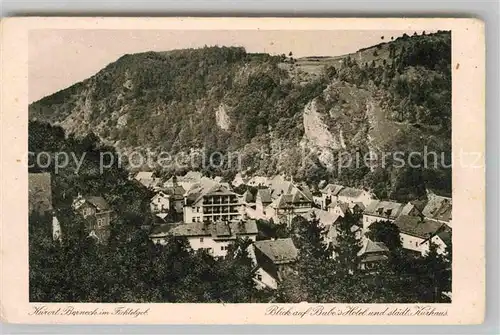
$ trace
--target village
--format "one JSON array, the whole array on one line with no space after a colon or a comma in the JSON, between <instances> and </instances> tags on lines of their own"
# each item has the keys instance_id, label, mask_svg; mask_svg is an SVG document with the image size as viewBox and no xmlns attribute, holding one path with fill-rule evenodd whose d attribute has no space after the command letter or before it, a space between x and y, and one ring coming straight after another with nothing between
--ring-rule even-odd
<instances>
[{"instance_id":1,"label":"village","mask_svg":"<svg viewBox=\"0 0 500 335\"><path fill-rule=\"evenodd\" d=\"M335 246L337 231L336 226L341 218L349 213L358 215L363 218L352 228L362 245L359 254L361 270L368 270L378 263L388 259L389 249L383 242L370 240L366 235L374 222L391 222L398 226L402 248L417 257L426 255L432 242L437 248L437 252L442 254L451 249L452 221L452 199L427 191L427 200L412 201L405 203L377 199L371 191L340 185L321 183L315 187L315 192L306 184L297 182L280 175L272 177L258 176L246 177L239 173L231 182L225 182L220 177L210 178L192 170L183 176L173 176L165 182L154 176L153 172L139 171L129 178L154 194L150 200L150 209L156 220L148 229L151 241L157 244L166 244L169 236L185 237L194 251L204 249L214 257L226 257L230 245L240 238L251 241L248 251L256 268L254 280L258 288L275 289L297 261L298 251L291 238L274 238L266 236L259 228L258 222L270 222L276 225L291 226L294 219L300 216L307 220L318 220L323 230L325 243ZM109 204L101 195L92 194L80 195L73 200L72 209L86 220L91 237L104 244L109 237L110 226L115 215ZM52 210L50 173L30 173L30 212L35 210L45 212ZM52 220L52 231L54 240L63 238L58 218L54 215Z\"/></svg>"}]
</instances>

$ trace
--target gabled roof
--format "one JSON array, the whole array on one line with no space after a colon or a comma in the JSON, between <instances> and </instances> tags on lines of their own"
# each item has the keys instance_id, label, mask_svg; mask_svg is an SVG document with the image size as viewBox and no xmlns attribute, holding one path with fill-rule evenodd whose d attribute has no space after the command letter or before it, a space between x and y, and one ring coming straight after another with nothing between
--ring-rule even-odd
<instances>
[{"instance_id":1,"label":"gabled roof","mask_svg":"<svg viewBox=\"0 0 500 335\"><path fill-rule=\"evenodd\" d=\"M283 238L285 239L267 240L263 240L254 242L255 248L262 252L270 260L276 265L281 264L285 264L290 263L296 261L298 255L298 251L293 242L291 238Z\"/></svg>"},{"instance_id":2,"label":"gabled roof","mask_svg":"<svg viewBox=\"0 0 500 335\"><path fill-rule=\"evenodd\" d=\"M288 194L291 192L293 185L291 181L284 180L282 176L277 176L271 180L269 186L270 191L272 197L276 198L284 194Z\"/></svg>"},{"instance_id":3,"label":"gabled roof","mask_svg":"<svg viewBox=\"0 0 500 335\"><path fill-rule=\"evenodd\" d=\"M182 186L178 185L179 186L171 187L165 187L163 190L164 193L170 196L179 197L183 197L183 196L186 192L184 188Z\"/></svg>"},{"instance_id":4,"label":"gabled roof","mask_svg":"<svg viewBox=\"0 0 500 335\"><path fill-rule=\"evenodd\" d=\"M38 213L42 213L53 210L52 200L51 177L50 173L29 173L28 179L29 189L29 211L37 211Z\"/></svg>"},{"instance_id":5,"label":"gabled roof","mask_svg":"<svg viewBox=\"0 0 500 335\"><path fill-rule=\"evenodd\" d=\"M144 187L149 188L160 188L161 186L161 179L159 178L151 178L149 179L140 179L138 180Z\"/></svg>"},{"instance_id":6,"label":"gabled roof","mask_svg":"<svg viewBox=\"0 0 500 335\"><path fill-rule=\"evenodd\" d=\"M372 241L369 239L365 239L362 247L358 253L358 256L374 253L384 253L389 251L389 250L386 245L382 242L376 242Z\"/></svg>"},{"instance_id":7,"label":"gabled roof","mask_svg":"<svg viewBox=\"0 0 500 335\"><path fill-rule=\"evenodd\" d=\"M356 202L352 203L349 203L349 208L352 210L357 207L362 211L364 211L366 207L365 206L362 202Z\"/></svg>"},{"instance_id":8,"label":"gabled roof","mask_svg":"<svg viewBox=\"0 0 500 335\"><path fill-rule=\"evenodd\" d=\"M351 198L356 198L363 194L364 190L350 187L346 187L339 191L338 196L350 197Z\"/></svg>"},{"instance_id":9,"label":"gabled roof","mask_svg":"<svg viewBox=\"0 0 500 335\"><path fill-rule=\"evenodd\" d=\"M209 180L203 180L203 181L192 186L191 188L185 195L188 201L188 205L194 204L200 201L203 196L213 194L232 194L237 195L231 188L228 183L217 183L213 181Z\"/></svg>"},{"instance_id":10,"label":"gabled roof","mask_svg":"<svg viewBox=\"0 0 500 335\"><path fill-rule=\"evenodd\" d=\"M452 200L451 198L434 195L429 199L427 204L422 211L423 215L429 218L441 221L449 222L452 218Z\"/></svg>"},{"instance_id":11,"label":"gabled roof","mask_svg":"<svg viewBox=\"0 0 500 335\"><path fill-rule=\"evenodd\" d=\"M83 196L79 195L78 197L74 199L73 204L73 209L78 210L83 204L87 203L93 206L99 211L106 211L111 209L111 208L108 203L103 197L99 196Z\"/></svg>"},{"instance_id":12,"label":"gabled roof","mask_svg":"<svg viewBox=\"0 0 500 335\"><path fill-rule=\"evenodd\" d=\"M398 227L401 233L421 238L426 239L435 234L444 224L436 221L425 218L423 220L420 216L416 216L400 215L394 222Z\"/></svg>"},{"instance_id":13,"label":"gabled roof","mask_svg":"<svg viewBox=\"0 0 500 335\"><path fill-rule=\"evenodd\" d=\"M99 196L86 196L85 199L87 201L96 207L99 211L103 211L111 209L110 208L110 207L106 200L103 197Z\"/></svg>"},{"instance_id":14,"label":"gabled roof","mask_svg":"<svg viewBox=\"0 0 500 335\"><path fill-rule=\"evenodd\" d=\"M388 201L372 200L365 210L365 214L382 218L391 219L396 219L400 214L404 206L400 203Z\"/></svg>"},{"instance_id":15,"label":"gabled roof","mask_svg":"<svg viewBox=\"0 0 500 335\"><path fill-rule=\"evenodd\" d=\"M135 179L139 181L144 180L153 179L153 172L144 171L140 171L135 175Z\"/></svg>"},{"instance_id":16,"label":"gabled roof","mask_svg":"<svg viewBox=\"0 0 500 335\"><path fill-rule=\"evenodd\" d=\"M323 210L315 208L310 209L307 213L301 215L307 220L312 220L313 216L317 218L320 222L322 224L326 226L335 224L340 217L339 215Z\"/></svg>"},{"instance_id":17,"label":"gabled roof","mask_svg":"<svg viewBox=\"0 0 500 335\"><path fill-rule=\"evenodd\" d=\"M328 194L330 194L334 196L338 195L338 193L345 187L341 185L331 184L326 185L321 191L321 193Z\"/></svg>"},{"instance_id":18,"label":"gabled roof","mask_svg":"<svg viewBox=\"0 0 500 335\"><path fill-rule=\"evenodd\" d=\"M258 193L256 193L260 196L262 203L266 203L268 204L272 202L271 194L269 189L265 188L266 189L258 189Z\"/></svg>"},{"instance_id":19,"label":"gabled roof","mask_svg":"<svg viewBox=\"0 0 500 335\"><path fill-rule=\"evenodd\" d=\"M404 205L401 211L400 215L410 215L412 211L418 211L418 210L415 205L410 202L408 202L408 203Z\"/></svg>"},{"instance_id":20,"label":"gabled roof","mask_svg":"<svg viewBox=\"0 0 500 335\"><path fill-rule=\"evenodd\" d=\"M243 201L245 201L247 203L251 203L255 202L255 198L252 193L248 190L246 190L242 196Z\"/></svg>"},{"instance_id":21,"label":"gabled roof","mask_svg":"<svg viewBox=\"0 0 500 335\"><path fill-rule=\"evenodd\" d=\"M336 245L337 243L337 235L338 233L337 228L338 222L335 224L327 226L325 231L326 237L327 238L330 240L333 245ZM352 231L350 232L355 232L361 229L360 227L356 225L352 225L350 229Z\"/></svg>"},{"instance_id":22,"label":"gabled roof","mask_svg":"<svg viewBox=\"0 0 500 335\"><path fill-rule=\"evenodd\" d=\"M267 186L269 183L270 182L268 178L264 176L254 176L248 179L247 180L247 184L254 186Z\"/></svg>"},{"instance_id":23,"label":"gabled roof","mask_svg":"<svg viewBox=\"0 0 500 335\"><path fill-rule=\"evenodd\" d=\"M215 239L235 239L241 235L254 235L258 234L257 224L255 220L248 220L244 221L235 221L225 222L221 221L215 222L199 222L170 225L166 225L161 229L157 229L152 232L151 237L159 237L168 234L176 236L193 237L197 236L202 237L211 237Z\"/></svg>"},{"instance_id":24,"label":"gabled roof","mask_svg":"<svg viewBox=\"0 0 500 335\"><path fill-rule=\"evenodd\" d=\"M443 225L439 232L437 234L438 237L444 242L446 246L451 247L452 245L452 230L449 226L445 225Z\"/></svg>"},{"instance_id":25,"label":"gabled roof","mask_svg":"<svg viewBox=\"0 0 500 335\"><path fill-rule=\"evenodd\" d=\"M330 203L328 207L330 208L334 208L339 207L343 213L345 213L350 209L349 204L340 201L336 201L331 203Z\"/></svg>"}]
</instances>

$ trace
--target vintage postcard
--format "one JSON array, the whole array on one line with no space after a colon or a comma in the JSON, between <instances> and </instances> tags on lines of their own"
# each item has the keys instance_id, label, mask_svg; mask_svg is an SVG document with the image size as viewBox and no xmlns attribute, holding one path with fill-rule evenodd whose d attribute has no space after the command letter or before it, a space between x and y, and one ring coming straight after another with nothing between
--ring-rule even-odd
<instances>
[{"instance_id":1,"label":"vintage postcard","mask_svg":"<svg viewBox=\"0 0 500 335\"><path fill-rule=\"evenodd\" d=\"M482 324L485 310L485 44L483 23L477 19L283 18L51 18L12 18L2 21L1 96L1 319L11 323L209 324Z\"/></svg>"}]
</instances>

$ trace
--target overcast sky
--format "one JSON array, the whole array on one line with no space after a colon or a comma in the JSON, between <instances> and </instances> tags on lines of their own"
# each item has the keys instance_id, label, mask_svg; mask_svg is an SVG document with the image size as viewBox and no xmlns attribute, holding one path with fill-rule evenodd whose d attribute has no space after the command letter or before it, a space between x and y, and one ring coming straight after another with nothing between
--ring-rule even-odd
<instances>
[{"instance_id":1,"label":"overcast sky","mask_svg":"<svg viewBox=\"0 0 500 335\"><path fill-rule=\"evenodd\" d=\"M41 30L31 31L29 37L29 102L34 101L68 87L93 75L107 65L123 55L148 51L162 51L185 48L193 48L216 45L223 46L243 46L249 52L264 52L272 54L287 54L291 51L297 57L316 55L333 56L354 52L361 48L369 46L401 36L405 32L410 35L415 31L353 31L300 31L228 30L221 31L125 30L64 30Z\"/></svg>"}]
</instances>

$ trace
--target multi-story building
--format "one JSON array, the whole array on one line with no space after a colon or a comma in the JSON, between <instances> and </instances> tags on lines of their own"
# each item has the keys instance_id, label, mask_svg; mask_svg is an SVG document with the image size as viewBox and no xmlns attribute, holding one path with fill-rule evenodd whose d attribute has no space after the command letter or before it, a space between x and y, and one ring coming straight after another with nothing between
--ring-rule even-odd
<instances>
[{"instance_id":1,"label":"multi-story building","mask_svg":"<svg viewBox=\"0 0 500 335\"><path fill-rule=\"evenodd\" d=\"M193 187L184 197L184 223L212 221L231 221L240 219L244 211L244 207L238 194L232 191L231 187L226 183L208 183L204 184L199 184Z\"/></svg>"},{"instance_id":2,"label":"multi-story building","mask_svg":"<svg viewBox=\"0 0 500 335\"><path fill-rule=\"evenodd\" d=\"M151 211L154 213L163 213L168 212L171 214L182 214L184 205L184 197L185 191L183 187L174 183L174 185L170 187L165 187L161 190L156 193L151 200L150 205Z\"/></svg>"},{"instance_id":3,"label":"multi-story building","mask_svg":"<svg viewBox=\"0 0 500 335\"><path fill-rule=\"evenodd\" d=\"M236 241L237 238L248 239L252 241L256 241L258 230L255 220L240 220L228 222L227 221L209 222L202 222L186 223L178 225L167 225L156 227L150 235L151 240L155 243L165 245L169 235L187 238L191 248L195 250L203 249L207 250L209 254L215 257L226 257L229 246Z\"/></svg>"},{"instance_id":4,"label":"multi-story building","mask_svg":"<svg viewBox=\"0 0 500 335\"><path fill-rule=\"evenodd\" d=\"M332 184L328 184L328 185L324 187L321 191L321 196L320 203L321 209L326 210L331 203L333 203L337 202L338 198L338 194L344 187L344 186Z\"/></svg>"},{"instance_id":5,"label":"multi-story building","mask_svg":"<svg viewBox=\"0 0 500 335\"><path fill-rule=\"evenodd\" d=\"M295 272L294 266L297 260L298 254L298 250L295 246L291 238L286 238L282 239L257 241L250 245L248 250L249 254L253 261L255 268L255 275L254 280L260 289L266 288L273 289L277 289L280 282L289 275Z\"/></svg>"},{"instance_id":6,"label":"multi-story building","mask_svg":"<svg viewBox=\"0 0 500 335\"><path fill-rule=\"evenodd\" d=\"M105 199L100 196L83 196L79 195L73 202L73 209L77 212L81 214L86 221L88 230L90 231L90 236L96 238L100 243L104 243L108 240L110 233L110 225L115 214Z\"/></svg>"},{"instance_id":7,"label":"multi-story building","mask_svg":"<svg viewBox=\"0 0 500 335\"><path fill-rule=\"evenodd\" d=\"M369 204L365 210L363 217L363 229L365 230L373 223L377 221L388 221L393 222L400 214L403 209L404 205L400 203L388 201L382 201L374 200Z\"/></svg>"},{"instance_id":8,"label":"multi-story building","mask_svg":"<svg viewBox=\"0 0 500 335\"><path fill-rule=\"evenodd\" d=\"M404 249L415 252L423 256L429 251L430 240L437 245L437 252L441 254L445 253L446 248L451 246L451 228L444 223L418 216L401 215L393 222L399 228L402 245Z\"/></svg>"}]
</instances>

